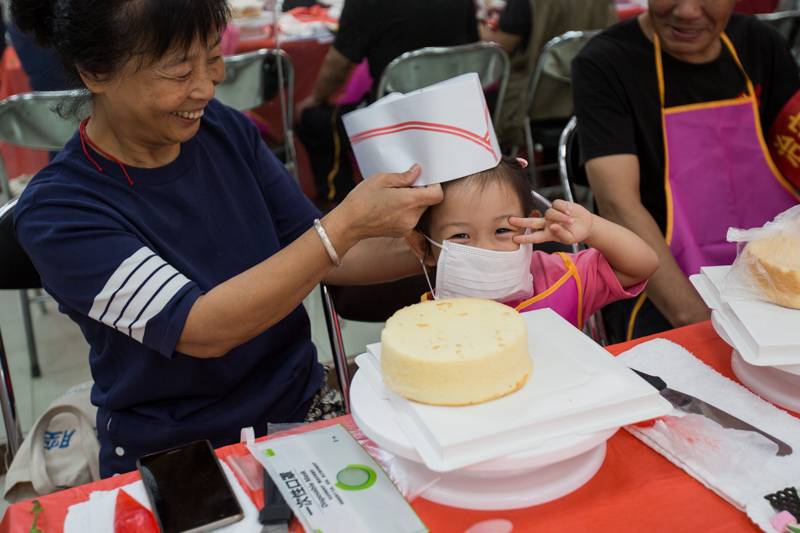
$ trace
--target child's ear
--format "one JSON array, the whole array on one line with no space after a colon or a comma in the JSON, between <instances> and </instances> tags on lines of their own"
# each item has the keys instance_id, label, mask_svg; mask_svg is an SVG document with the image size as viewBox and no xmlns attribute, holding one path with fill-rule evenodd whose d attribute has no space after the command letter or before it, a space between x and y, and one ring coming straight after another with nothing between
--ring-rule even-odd
<instances>
[{"instance_id":1,"label":"child's ear","mask_svg":"<svg viewBox=\"0 0 800 533\"><path fill-rule=\"evenodd\" d=\"M431 247L421 232L414 230L404 236L409 247L418 258L423 261L428 266L435 266L433 260L433 256L431 252Z\"/></svg>"}]
</instances>

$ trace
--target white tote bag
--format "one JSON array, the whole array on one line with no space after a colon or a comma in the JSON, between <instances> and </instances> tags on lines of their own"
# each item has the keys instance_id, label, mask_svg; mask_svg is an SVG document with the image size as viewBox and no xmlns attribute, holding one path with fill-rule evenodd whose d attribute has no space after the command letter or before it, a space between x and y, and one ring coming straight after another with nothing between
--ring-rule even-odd
<instances>
[{"instance_id":1,"label":"white tote bag","mask_svg":"<svg viewBox=\"0 0 800 533\"><path fill-rule=\"evenodd\" d=\"M7 475L4 496L6 500L12 503L90 482L99 479L99 446L95 426L97 408L90 403L89 397L92 383L90 382L75 387L53 402L35 423L10 465Z\"/></svg>"}]
</instances>

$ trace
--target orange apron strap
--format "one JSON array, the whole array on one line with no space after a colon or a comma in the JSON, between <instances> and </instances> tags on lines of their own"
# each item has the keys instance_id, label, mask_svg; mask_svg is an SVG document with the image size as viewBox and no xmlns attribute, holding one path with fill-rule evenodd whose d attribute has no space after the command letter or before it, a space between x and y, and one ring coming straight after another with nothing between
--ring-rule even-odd
<instances>
[{"instance_id":1,"label":"orange apron strap","mask_svg":"<svg viewBox=\"0 0 800 533\"><path fill-rule=\"evenodd\" d=\"M632 340L636 320L641 309L647 297L646 293L642 292L639 296L636 301L630 317L628 323L627 331L626 336L626 341Z\"/></svg>"},{"instance_id":2,"label":"orange apron strap","mask_svg":"<svg viewBox=\"0 0 800 533\"><path fill-rule=\"evenodd\" d=\"M583 325L583 298L582 283L576 266L570 258L568 254L560 252L558 254L564 263L567 270L558 280L545 291L530 298L518 304L514 309L520 311L533 304L549 296L565 284L571 278L575 279L578 295L578 307L577 311L579 328L582 329Z\"/></svg>"}]
</instances>

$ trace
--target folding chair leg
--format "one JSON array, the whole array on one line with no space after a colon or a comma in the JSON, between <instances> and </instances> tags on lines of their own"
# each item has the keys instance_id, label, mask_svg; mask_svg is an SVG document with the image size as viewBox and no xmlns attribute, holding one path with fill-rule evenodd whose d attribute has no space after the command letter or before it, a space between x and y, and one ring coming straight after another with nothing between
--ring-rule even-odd
<instances>
[{"instance_id":1,"label":"folding chair leg","mask_svg":"<svg viewBox=\"0 0 800 533\"><path fill-rule=\"evenodd\" d=\"M602 314L598 311L589 318L587 322L587 328L592 339L602 346L606 346L609 345Z\"/></svg>"},{"instance_id":2,"label":"folding chair leg","mask_svg":"<svg viewBox=\"0 0 800 533\"><path fill-rule=\"evenodd\" d=\"M0 333L0 379L2 379L2 388L0 388L0 408L2 411L4 426L6 431L8 448L10 457L9 459L13 459L20 447L23 440L23 436L18 416L5 347Z\"/></svg>"},{"instance_id":3,"label":"folding chair leg","mask_svg":"<svg viewBox=\"0 0 800 533\"><path fill-rule=\"evenodd\" d=\"M526 145L527 156L529 160L528 168L531 180L531 187L537 190L540 186L535 158L535 148L532 136L532 130L529 118L526 117L524 124L524 133Z\"/></svg>"},{"instance_id":4,"label":"folding chair leg","mask_svg":"<svg viewBox=\"0 0 800 533\"><path fill-rule=\"evenodd\" d=\"M19 291L25 332L31 367L31 376L35 378L41 376L41 372L33 327L33 323L30 310L30 301L27 290L23 289Z\"/></svg>"},{"instance_id":5,"label":"folding chair leg","mask_svg":"<svg viewBox=\"0 0 800 533\"><path fill-rule=\"evenodd\" d=\"M41 313L44 315L49 313L46 303L46 299L47 297L42 289L36 289L36 297Z\"/></svg>"},{"instance_id":6,"label":"folding chair leg","mask_svg":"<svg viewBox=\"0 0 800 533\"><path fill-rule=\"evenodd\" d=\"M347 362L347 355L343 340L338 316L335 310L333 299L327 286L323 284L320 286L325 319L330 341L335 368L343 397L346 415L350 413L350 399L349 395L350 381L350 377Z\"/></svg>"}]
</instances>

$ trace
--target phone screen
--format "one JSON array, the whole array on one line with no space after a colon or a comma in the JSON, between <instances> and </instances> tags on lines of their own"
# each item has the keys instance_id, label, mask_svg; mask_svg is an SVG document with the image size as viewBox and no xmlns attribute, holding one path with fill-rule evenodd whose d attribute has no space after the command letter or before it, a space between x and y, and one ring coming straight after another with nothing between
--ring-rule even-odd
<instances>
[{"instance_id":1,"label":"phone screen","mask_svg":"<svg viewBox=\"0 0 800 533\"><path fill-rule=\"evenodd\" d=\"M141 457L137 464L147 492L163 533L181 533L195 531L204 531L232 523L242 518L243 514L240 506L213 450L208 441L197 441L192 443Z\"/></svg>"}]
</instances>

